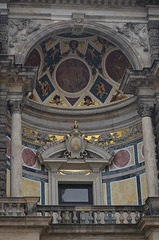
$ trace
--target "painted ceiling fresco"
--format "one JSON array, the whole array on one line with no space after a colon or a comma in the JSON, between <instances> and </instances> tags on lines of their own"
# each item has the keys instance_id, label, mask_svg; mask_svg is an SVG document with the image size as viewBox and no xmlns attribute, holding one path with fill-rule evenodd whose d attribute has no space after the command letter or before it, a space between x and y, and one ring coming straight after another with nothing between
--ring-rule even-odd
<instances>
[{"instance_id":1,"label":"painted ceiling fresco","mask_svg":"<svg viewBox=\"0 0 159 240\"><path fill-rule=\"evenodd\" d=\"M28 96L30 100L54 107L87 108L101 106L110 104L114 102L123 100L123 99L128 97L118 90L120 82L126 68L131 68L132 66L124 54L114 45L101 37L85 34L77 37L70 34L64 34L56 36L54 35L37 45L29 55L25 62L25 66L39 66L38 76L35 88L32 95Z\"/></svg>"}]
</instances>

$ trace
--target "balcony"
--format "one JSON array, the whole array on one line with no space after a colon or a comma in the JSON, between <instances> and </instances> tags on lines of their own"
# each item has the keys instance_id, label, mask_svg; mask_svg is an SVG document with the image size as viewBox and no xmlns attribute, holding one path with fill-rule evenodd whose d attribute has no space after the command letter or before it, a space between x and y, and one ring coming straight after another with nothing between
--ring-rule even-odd
<instances>
[{"instance_id":1,"label":"balcony","mask_svg":"<svg viewBox=\"0 0 159 240\"><path fill-rule=\"evenodd\" d=\"M98 235L99 239L106 236L117 236L116 239L122 239L125 237L129 237L129 239L146 239L144 236L146 231L152 229L159 229L159 198L148 198L146 202L143 206L72 206L42 205L38 204L40 198L32 197L26 197L18 198L12 197L8 198L0 198L0 227L3 240L6 233L11 235L13 237L5 239L16 239L17 235L24 232L27 237L21 239L34 239L33 237L28 238L28 234L37 234L38 238L35 239L52 239L52 236L56 240L56 238L65 239L70 239L70 235L76 237L80 233L91 236Z\"/></svg>"},{"instance_id":2,"label":"balcony","mask_svg":"<svg viewBox=\"0 0 159 240\"><path fill-rule=\"evenodd\" d=\"M36 202L40 199L31 197L21 198L16 198L10 197L12 198L0 198L0 216L10 217L14 217L16 216L21 217L34 216L41 217L51 217L51 224L137 224L141 217L145 216L146 212L148 213L148 205L138 206L68 206L46 205L40 205Z\"/></svg>"}]
</instances>

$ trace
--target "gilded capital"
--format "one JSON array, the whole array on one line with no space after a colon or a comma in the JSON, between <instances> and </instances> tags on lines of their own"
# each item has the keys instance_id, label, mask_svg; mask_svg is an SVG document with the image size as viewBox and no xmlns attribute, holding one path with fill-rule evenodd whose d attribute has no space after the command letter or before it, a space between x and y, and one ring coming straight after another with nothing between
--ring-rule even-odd
<instances>
[{"instance_id":1,"label":"gilded capital","mask_svg":"<svg viewBox=\"0 0 159 240\"><path fill-rule=\"evenodd\" d=\"M16 113L21 113L23 109L23 101L21 100L17 100L13 101L11 100L9 101L8 102L8 107L11 114Z\"/></svg>"},{"instance_id":2,"label":"gilded capital","mask_svg":"<svg viewBox=\"0 0 159 240\"><path fill-rule=\"evenodd\" d=\"M139 115L141 118L146 117L152 117L152 116L154 110L154 106L147 104L142 103L138 104L138 106L137 111Z\"/></svg>"}]
</instances>

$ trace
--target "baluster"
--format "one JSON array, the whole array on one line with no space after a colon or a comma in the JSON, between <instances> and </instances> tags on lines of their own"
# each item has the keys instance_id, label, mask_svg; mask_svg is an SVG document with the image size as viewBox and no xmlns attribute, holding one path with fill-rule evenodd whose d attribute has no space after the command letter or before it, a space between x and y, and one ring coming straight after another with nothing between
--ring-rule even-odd
<instances>
[{"instance_id":1,"label":"baluster","mask_svg":"<svg viewBox=\"0 0 159 240\"><path fill-rule=\"evenodd\" d=\"M92 211L89 211L89 218L88 219L90 225L91 223L92 225L93 221Z\"/></svg>"},{"instance_id":2,"label":"baluster","mask_svg":"<svg viewBox=\"0 0 159 240\"><path fill-rule=\"evenodd\" d=\"M4 203L2 203L1 206L0 212L0 216L5 216L6 214L5 208L4 207Z\"/></svg>"},{"instance_id":3,"label":"baluster","mask_svg":"<svg viewBox=\"0 0 159 240\"><path fill-rule=\"evenodd\" d=\"M57 214L51 210L50 212L49 210L49 214L52 218L52 224L57 223L57 219L55 218L57 218Z\"/></svg>"},{"instance_id":4,"label":"baluster","mask_svg":"<svg viewBox=\"0 0 159 240\"><path fill-rule=\"evenodd\" d=\"M120 215L119 220L122 225L124 222L124 220L123 211L120 211L119 213Z\"/></svg>"},{"instance_id":5,"label":"baluster","mask_svg":"<svg viewBox=\"0 0 159 240\"><path fill-rule=\"evenodd\" d=\"M115 224L117 219L115 215L116 212L114 211L112 211L112 220L113 224Z\"/></svg>"},{"instance_id":6,"label":"baluster","mask_svg":"<svg viewBox=\"0 0 159 240\"><path fill-rule=\"evenodd\" d=\"M127 220L130 225L132 222L131 212L129 211L128 210L127 215L128 213Z\"/></svg>"},{"instance_id":7,"label":"baluster","mask_svg":"<svg viewBox=\"0 0 159 240\"><path fill-rule=\"evenodd\" d=\"M139 212L137 211L135 211L135 218L136 224L138 222L140 218L139 217Z\"/></svg>"},{"instance_id":8,"label":"baluster","mask_svg":"<svg viewBox=\"0 0 159 240\"><path fill-rule=\"evenodd\" d=\"M105 224L108 224L109 220L108 213L106 210L104 213L104 218Z\"/></svg>"},{"instance_id":9,"label":"baluster","mask_svg":"<svg viewBox=\"0 0 159 240\"><path fill-rule=\"evenodd\" d=\"M49 211L49 215L53 217L53 211Z\"/></svg>"},{"instance_id":10,"label":"baluster","mask_svg":"<svg viewBox=\"0 0 159 240\"><path fill-rule=\"evenodd\" d=\"M8 215L12 216L13 214L12 203L9 203Z\"/></svg>"},{"instance_id":11,"label":"baluster","mask_svg":"<svg viewBox=\"0 0 159 240\"><path fill-rule=\"evenodd\" d=\"M21 214L20 203L17 203L16 214L17 216L21 216Z\"/></svg>"},{"instance_id":12,"label":"baluster","mask_svg":"<svg viewBox=\"0 0 159 240\"><path fill-rule=\"evenodd\" d=\"M73 212L73 223L77 223L78 218L77 217L77 211L75 209Z\"/></svg>"},{"instance_id":13,"label":"baluster","mask_svg":"<svg viewBox=\"0 0 159 240\"><path fill-rule=\"evenodd\" d=\"M96 217L97 224L100 224L101 220L100 211L97 211L97 219Z\"/></svg>"},{"instance_id":14,"label":"baluster","mask_svg":"<svg viewBox=\"0 0 159 240\"><path fill-rule=\"evenodd\" d=\"M42 217L43 216L45 216L45 210L41 210Z\"/></svg>"},{"instance_id":15,"label":"baluster","mask_svg":"<svg viewBox=\"0 0 159 240\"><path fill-rule=\"evenodd\" d=\"M69 212L67 209L65 212L65 219L66 223L70 223L70 219Z\"/></svg>"},{"instance_id":16,"label":"baluster","mask_svg":"<svg viewBox=\"0 0 159 240\"><path fill-rule=\"evenodd\" d=\"M85 222L85 212L83 211L81 211L81 214L80 223L84 224Z\"/></svg>"},{"instance_id":17,"label":"baluster","mask_svg":"<svg viewBox=\"0 0 159 240\"><path fill-rule=\"evenodd\" d=\"M60 223L62 222L61 211L57 211L57 222Z\"/></svg>"}]
</instances>

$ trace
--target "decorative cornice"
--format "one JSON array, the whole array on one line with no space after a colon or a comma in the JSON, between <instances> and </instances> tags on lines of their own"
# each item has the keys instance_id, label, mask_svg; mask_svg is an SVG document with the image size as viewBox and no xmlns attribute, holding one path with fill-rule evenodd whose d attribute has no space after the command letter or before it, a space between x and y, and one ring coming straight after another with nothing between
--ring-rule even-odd
<instances>
[{"instance_id":1,"label":"decorative cornice","mask_svg":"<svg viewBox=\"0 0 159 240\"><path fill-rule=\"evenodd\" d=\"M147 87L155 90L158 86L159 87L158 77L159 73L159 62L157 59L153 64L151 68L145 68L142 70L134 70L128 69L125 73L122 79L119 90L127 94L133 94L135 95L139 89L139 88L144 87L144 88Z\"/></svg>"},{"instance_id":2,"label":"decorative cornice","mask_svg":"<svg viewBox=\"0 0 159 240\"><path fill-rule=\"evenodd\" d=\"M42 4L46 4L63 5L80 5L89 6L87 7L93 6L97 8L105 6L108 7L116 7L114 8L123 7L134 7L139 6L144 7L147 5L156 5L158 4L158 0L129 0L131 1L126 0L120 1L122 0L113 1L103 0L105 1L99 0L78 0L68 0L70 1L62 0L49 0L49 3L48 0L43 0L42 3ZM10 3L35 3L34 0L10 0ZM36 2L40 4L42 2L40 1L41 0L37 1Z\"/></svg>"},{"instance_id":3,"label":"decorative cornice","mask_svg":"<svg viewBox=\"0 0 159 240\"><path fill-rule=\"evenodd\" d=\"M35 109L46 112L51 113L62 115L67 115L80 116L85 115L83 116L90 115L99 114L109 112L115 110L117 111L118 110L128 106L135 103L136 101L136 97L131 97L129 98L119 102L115 102L112 104L104 106L99 106L96 108L90 108L85 110L83 109L74 109L64 108L48 107L50 106L40 104L36 102L34 102L28 99L25 99L25 105L30 108Z\"/></svg>"},{"instance_id":4,"label":"decorative cornice","mask_svg":"<svg viewBox=\"0 0 159 240\"><path fill-rule=\"evenodd\" d=\"M139 114L141 118L146 117L151 117L153 113L154 109L154 106L147 104L143 103L139 103L138 106L138 110L137 108L138 114Z\"/></svg>"},{"instance_id":5,"label":"decorative cornice","mask_svg":"<svg viewBox=\"0 0 159 240\"><path fill-rule=\"evenodd\" d=\"M5 55L0 55L0 75L1 83L5 85L8 89L12 87L13 84L14 88L15 88L15 84L16 82L19 88L21 85L22 91L24 91L26 94L28 91L32 91L35 86L36 76L37 78L37 72L38 68L36 67L23 67L23 66L19 64L15 64L13 56Z\"/></svg>"},{"instance_id":6,"label":"decorative cornice","mask_svg":"<svg viewBox=\"0 0 159 240\"><path fill-rule=\"evenodd\" d=\"M17 100L13 101L11 100L9 101L8 102L8 107L11 114L16 113L17 113L21 114L23 109L23 101Z\"/></svg>"}]
</instances>

